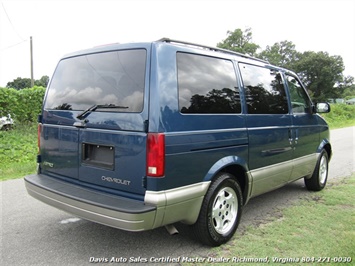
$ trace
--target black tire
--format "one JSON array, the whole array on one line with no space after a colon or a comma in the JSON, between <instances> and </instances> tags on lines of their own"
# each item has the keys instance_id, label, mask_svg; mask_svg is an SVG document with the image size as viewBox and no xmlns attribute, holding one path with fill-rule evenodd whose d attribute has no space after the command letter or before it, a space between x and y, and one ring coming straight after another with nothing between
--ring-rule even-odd
<instances>
[{"instance_id":1,"label":"black tire","mask_svg":"<svg viewBox=\"0 0 355 266\"><path fill-rule=\"evenodd\" d=\"M328 165L329 161L327 152L324 150L322 150L319 157L314 171L311 177L312 178L305 178L304 181L307 189L311 191L319 191L323 189L326 185L327 180L328 176Z\"/></svg>"},{"instance_id":2,"label":"black tire","mask_svg":"<svg viewBox=\"0 0 355 266\"><path fill-rule=\"evenodd\" d=\"M218 246L228 241L234 234L240 222L242 212L243 200L241 189L238 183L233 176L227 173L220 173L212 183L205 196L200 212L199 216L196 222L192 227L196 238L204 244L211 246Z\"/></svg>"},{"instance_id":3,"label":"black tire","mask_svg":"<svg viewBox=\"0 0 355 266\"><path fill-rule=\"evenodd\" d=\"M11 130L11 125L6 124L6 126L5 124L2 128L3 131L7 131Z\"/></svg>"}]
</instances>

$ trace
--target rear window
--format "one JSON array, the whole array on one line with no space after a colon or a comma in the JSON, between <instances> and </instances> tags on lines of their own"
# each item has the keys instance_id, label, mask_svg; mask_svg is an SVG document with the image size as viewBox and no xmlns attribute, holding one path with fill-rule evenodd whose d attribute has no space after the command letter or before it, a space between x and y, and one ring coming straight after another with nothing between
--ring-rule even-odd
<instances>
[{"instance_id":1,"label":"rear window","mask_svg":"<svg viewBox=\"0 0 355 266\"><path fill-rule=\"evenodd\" d=\"M45 109L64 110L83 110L95 104L104 105L120 106L121 108L100 109L99 111L132 112L141 112L143 108L143 100L145 82L146 50L141 49L135 50L126 50L84 55L70 58L62 60L58 65L53 77L49 88L45 105Z\"/></svg>"}]
</instances>

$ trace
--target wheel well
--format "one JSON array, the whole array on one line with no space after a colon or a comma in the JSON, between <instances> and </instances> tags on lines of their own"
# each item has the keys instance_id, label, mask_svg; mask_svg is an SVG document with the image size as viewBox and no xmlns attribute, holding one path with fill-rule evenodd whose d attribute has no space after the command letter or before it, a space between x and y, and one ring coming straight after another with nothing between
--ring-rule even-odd
<instances>
[{"instance_id":1,"label":"wheel well","mask_svg":"<svg viewBox=\"0 0 355 266\"><path fill-rule=\"evenodd\" d=\"M248 182L245 169L241 166L237 165L230 165L221 169L220 172L224 172L233 175L238 182L242 191L243 197L243 204L245 204L246 200L248 197Z\"/></svg>"},{"instance_id":2,"label":"wheel well","mask_svg":"<svg viewBox=\"0 0 355 266\"><path fill-rule=\"evenodd\" d=\"M328 159L330 160L332 155L332 149L330 144L326 144L324 147L324 148L326 151L328 155Z\"/></svg>"}]
</instances>

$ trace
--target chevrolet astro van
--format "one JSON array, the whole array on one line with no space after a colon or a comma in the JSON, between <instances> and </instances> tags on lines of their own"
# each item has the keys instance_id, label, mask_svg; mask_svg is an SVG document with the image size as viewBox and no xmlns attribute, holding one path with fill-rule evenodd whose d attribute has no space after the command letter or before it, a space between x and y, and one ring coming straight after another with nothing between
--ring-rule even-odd
<instances>
[{"instance_id":1,"label":"chevrolet astro van","mask_svg":"<svg viewBox=\"0 0 355 266\"><path fill-rule=\"evenodd\" d=\"M114 44L81 51L67 55L60 60L46 91L42 111L38 119L38 173L25 177L26 188L30 195L48 204L85 219L124 230L133 231L149 230L179 222L191 225L197 238L206 245L217 246L227 242L234 234L240 221L243 207L251 198L278 188L303 177L307 189L317 191L325 187L328 174L328 163L332 155L328 124L316 113L329 112L331 107L326 103L313 103L299 78L291 71L271 65L265 61L223 49L164 38L157 41L146 43Z\"/></svg>"}]
</instances>

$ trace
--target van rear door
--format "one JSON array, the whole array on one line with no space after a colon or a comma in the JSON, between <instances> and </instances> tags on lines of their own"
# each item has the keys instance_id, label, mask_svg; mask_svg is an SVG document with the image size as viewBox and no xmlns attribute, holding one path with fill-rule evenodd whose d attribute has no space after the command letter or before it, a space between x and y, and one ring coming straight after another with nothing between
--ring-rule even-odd
<instances>
[{"instance_id":1,"label":"van rear door","mask_svg":"<svg viewBox=\"0 0 355 266\"><path fill-rule=\"evenodd\" d=\"M149 46L143 47L125 48L120 50L98 51L71 56L60 61L47 92L44 108L42 136L44 140L41 144L42 168L46 171L65 178L77 179L84 184L101 186L121 191L127 191L137 194L145 194L141 179L145 176L146 138L145 126L148 116L147 90L149 82L148 78Z\"/></svg>"},{"instance_id":2,"label":"van rear door","mask_svg":"<svg viewBox=\"0 0 355 266\"><path fill-rule=\"evenodd\" d=\"M72 126L75 121L73 118L73 113L69 111L44 110L41 121L42 125L40 126L41 132L40 141L41 167L41 171L60 176L77 179L78 177L78 140L79 132L78 128Z\"/></svg>"}]
</instances>

